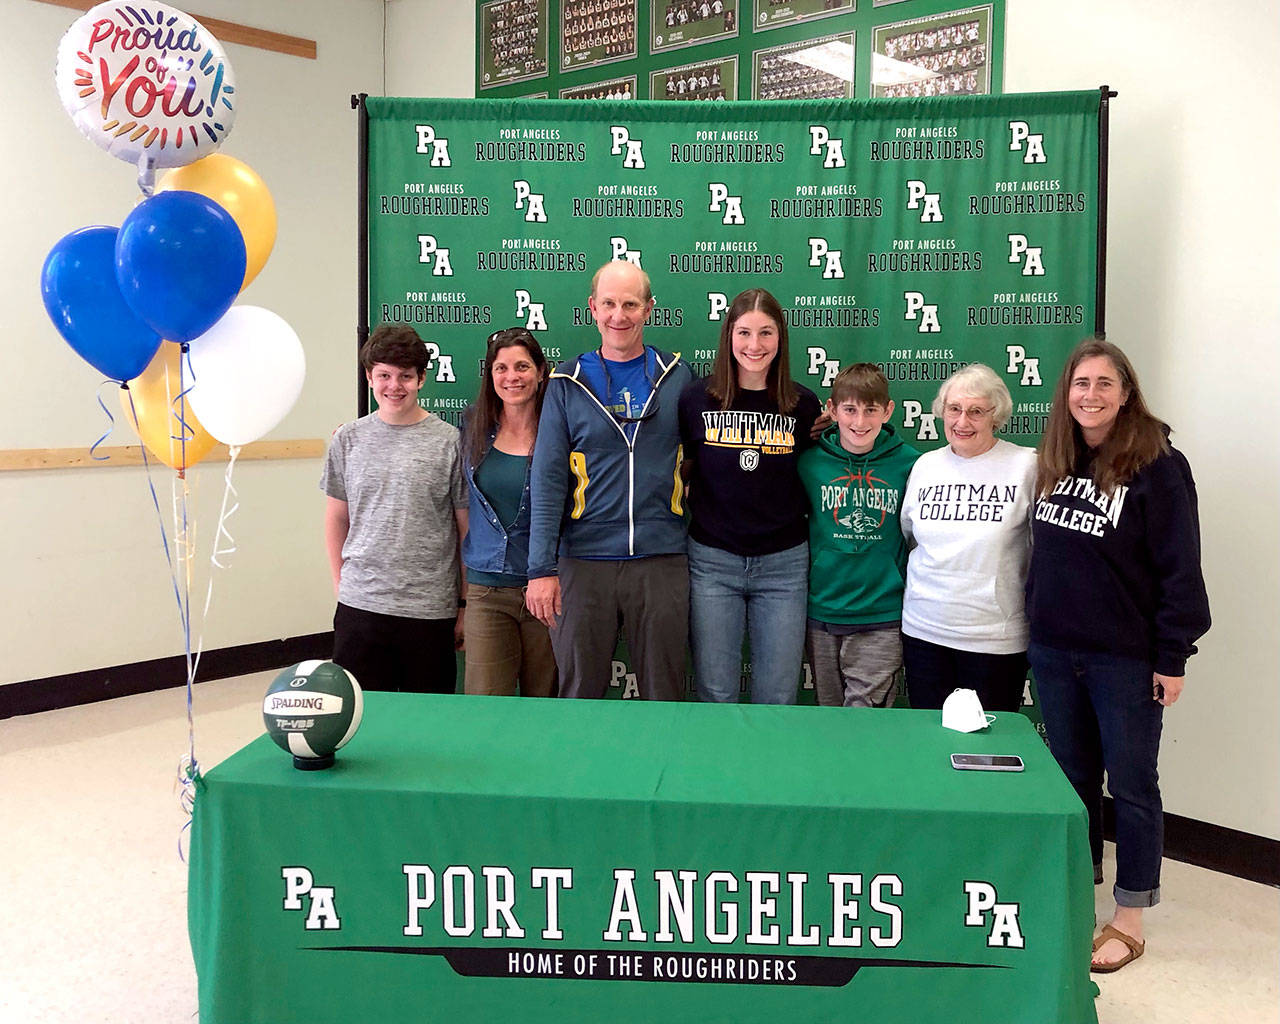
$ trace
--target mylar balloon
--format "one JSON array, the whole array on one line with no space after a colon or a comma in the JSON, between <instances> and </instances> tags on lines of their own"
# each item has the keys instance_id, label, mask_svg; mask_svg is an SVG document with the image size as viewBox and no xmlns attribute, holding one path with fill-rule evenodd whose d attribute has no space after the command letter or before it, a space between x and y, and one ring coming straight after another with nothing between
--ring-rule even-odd
<instances>
[{"instance_id":1,"label":"mylar balloon","mask_svg":"<svg viewBox=\"0 0 1280 1024\"><path fill-rule=\"evenodd\" d=\"M134 164L146 159L161 168L184 165L217 150L233 126L235 115L235 77L219 42L192 16L153 0L131 0L126 4L110 2L97 5L75 21L59 43L55 80L63 106L84 135L111 155Z\"/></svg>"},{"instance_id":2,"label":"mylar balloon","mask_svg":"<svg viewBox=\"0 0 1280 1024\"><path fill-rule=\"evenodd\" d=\"M246 268L241 290L255 278L268 259L276 238L277 218L272 196L262 180L253 169L235 158L220 153L205 157L195 162L168 172L157 184L156 191L183 190L201 194L213 200L231 215L241 232L246 248Z\"/></svg>"},{"instance_id":3,"label":"mylar balloon","mask_svg":"<svg viewBox=\"0 0 1280 1024\"><path fill-rule=\"evenodd\" d=\"M138 317L124 299L117 282L115 260L117 228L102 226L82 228L62 238L49 253L42 268L41 289L45 308L61 336L81 356L105 376L122 382L133 378L145 368L161 343L160 334Z\"/></svg>"},{"instance_id":4,"label":"mylar balloon","mask_svg":"<svg viewBox=\"0 0 1280 1024\"><path fill-rule=\"evenodd\" d=\"M297 335L286 321L271 311L253 306L234 306L212 329L191 344L190 360L194 381L189 397L191 405L210 432L223 443L236 447L256 440L275 427L292 408L301 391L305 375L305 356Z\"/></svg>"},{"instance_id":5,"label":"mylar balloon","mask_svg":"<svg viewBox=\"0 0 1280 1024\"><path fill-rule=\"evenodd\" d=\"M246 262L244 240L230 213L207 197L192 192L170 191L154 195L138 204L122 224L116 243L116 271L121 293L134 312L170 341L187 342L207 331L229 309L243 282Z\"/></svg>"},{"instance_id":6,"label":"mylar balloon","mask_svg":"<svg viewBox=\"0 0 1280 1024\"><path fill-rule=\"evenodd\" d=\"M190 373L183 381L181 371L181 346L166 340L144 371L119 392L120 402L125 418L134 428L142 442L153 455L173 469L183 470L199 462L218 442L203 426L193 411L188 393L180 404L173 401L182 393L182 385L191 386Z\"/></svg>"}]
</instances>

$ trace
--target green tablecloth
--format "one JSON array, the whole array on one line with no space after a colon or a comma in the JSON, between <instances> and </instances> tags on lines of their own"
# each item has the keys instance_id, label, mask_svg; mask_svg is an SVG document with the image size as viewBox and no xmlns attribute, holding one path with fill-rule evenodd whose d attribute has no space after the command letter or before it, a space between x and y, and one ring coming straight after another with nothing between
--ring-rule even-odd
<instances>
[{"instance_id":1,"label":"green tablecloth","mask_svg":"<svg viewBox=\"0 0 1280 1024\"><path fill-rule=\"evenodd\" d=\"M202 1024L440 1021L887 1022L1095 1022L1088 963L1093 903L1085 812L1031 725L1019 714L1000 715L989 730L969 737L941 729L938 712L566 701L367 694L363 725L331 770L303 773L264 735L208 773L198 794L191 844L189 914ZM1024 773L957 772L948 764L951 752L1020 753Z\"/></svg>"}]
</instances>

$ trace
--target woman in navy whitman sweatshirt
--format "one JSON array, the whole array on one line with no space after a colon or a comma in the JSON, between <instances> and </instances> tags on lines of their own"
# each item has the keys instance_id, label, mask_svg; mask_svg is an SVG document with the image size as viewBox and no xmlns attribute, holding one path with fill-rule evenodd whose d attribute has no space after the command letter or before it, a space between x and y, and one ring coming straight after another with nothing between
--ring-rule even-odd
<instances>
[{"instance_id":1,"label":"woman in navy whitman sweatshirt","mask_svg":"<svg viewBox=\"0 0 1280 1024\"><path fill-rule=\"evenodd\" d=\"M1092 970L1111 972L1143 954L1142 909L1157 904L1164 829L1156 763L1164 708L1176 702L1183 688L1185 663L1211 622L1201 568L1196 490L1186 458L1168 443L1169 428L1148 411L1131 364L1119 347L1091 338L1076 347L1060 379L1040 451L1027 600L1031 639L1029 650L1050 747L1087 808L1096 881L1101 881L1103 772L1116 807L1116 913L1094 941Z\"/></svg>"}]
</instances>

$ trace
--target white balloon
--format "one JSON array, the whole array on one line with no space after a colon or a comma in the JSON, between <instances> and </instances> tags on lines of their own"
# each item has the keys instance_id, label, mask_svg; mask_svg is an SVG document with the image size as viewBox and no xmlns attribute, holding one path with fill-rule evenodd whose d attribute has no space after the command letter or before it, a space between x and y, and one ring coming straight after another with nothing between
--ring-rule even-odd
<instances>
[{"instance_id":1,"label":"white balloon","mask_svg":"<svg viewBox=\"0 0 1280 1024\"><path fill-rule=\"evenodd\" d=\"M186 400L207 433L229 446L239 446L255 441L273 429L292 408L301 392L305 376L305 357L299 337L285 320L265 308L244 305L232 307L211 329L190 343L189 357L193 380Z\"/></svg>"},{"instance_id":2,"label":"white balloon","mask_svg":"<svg viewBox=\"0 0 1280 1024\"><path fill-rule=\"evenodd\" d=\"M131 0L127 3L101 2L75 21L60 41L54 78L62 104L84 135L114 157L135 164L151 162L156 169L185 165L216 151L232 128L236 114L235 76L218 40L193 17L156 0Z\"/></svg>"}]
</instances>

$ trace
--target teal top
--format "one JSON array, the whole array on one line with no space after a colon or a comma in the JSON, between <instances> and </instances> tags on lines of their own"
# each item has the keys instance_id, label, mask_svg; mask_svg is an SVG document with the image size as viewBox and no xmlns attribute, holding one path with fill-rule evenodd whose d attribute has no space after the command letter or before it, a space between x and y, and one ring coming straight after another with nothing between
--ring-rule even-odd
<instances>
[{"instance_id":1,"label":"teal top","mask_svg":"<svg viewBox=\"0 0 1280 1024\"><path fill-rule=\"evenodd\" d=\"M519 513L530 455L512 455L491 447L475 471L475 482L510 535ZM514 574L485 572L468 569L467 574L468 583L492 587L524 587L528 578Z\"/></svg>"}]
</instances>

